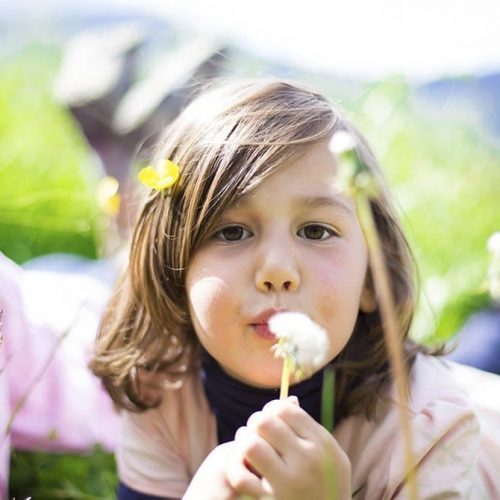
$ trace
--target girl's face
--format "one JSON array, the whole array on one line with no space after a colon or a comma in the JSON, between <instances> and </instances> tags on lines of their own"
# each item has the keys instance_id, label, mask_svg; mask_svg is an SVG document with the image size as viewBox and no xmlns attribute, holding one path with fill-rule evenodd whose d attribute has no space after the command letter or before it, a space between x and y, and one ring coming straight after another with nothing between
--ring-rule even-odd
<instances>
[{"instance_id":1,"label":"girl's face","mask_svg":"<svg viewBox=\"0 0 500 500\"><path fill-rule=\"evenodd\" d=\"M367 312L375 308L372 295L364 286L367 264L367 252L353 201L340 193L336 185L336 162L324 141L313 146L299 159L274 173L253 191L243 197L222 216L213 234L194 255L187 272L187 289L192 321L200 342L228 374L251 385L263 387L279 387L283 360L274 358L270 348L276 341L267 328L267 320L275 311L286 310L304 313L326 330L330 341L328 362L338 355L350 338L360 309Z\"/></svg>"}]
</instances>

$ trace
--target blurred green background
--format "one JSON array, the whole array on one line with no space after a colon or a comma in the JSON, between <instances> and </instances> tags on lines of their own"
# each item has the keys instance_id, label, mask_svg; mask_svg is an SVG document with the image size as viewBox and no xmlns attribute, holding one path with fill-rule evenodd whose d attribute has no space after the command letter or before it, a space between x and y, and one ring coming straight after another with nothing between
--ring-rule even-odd
<instances>
[{"instance_id":1,"label":"blurred green background","mask_svg":"<svg viewBox=\"0 0 500 500\"><path fill-rule=\"evenodd\" d=\"M326 78L321 80L320 89L334 100L338 100L368 137L386 170L400 207L404 225L419 264L422 288L420 308L412 335L425 343L451 338L471 312L488 302L484 290L488 261L486 242L489 236L500 229L499 213L500 159L498 148L473 120L428 113L415 102L410 84L401 78L395 77L364 84L359 95L353 99L338 95L340 86ZM0 62L0 251L19 263L50 252L70 252L93 258L101 254L101 219L95 203L95 191L99 175L91 153L77 126L67 112L55 104L51 96L52 83L61 56L57 50L31 47ZM11 463L11 495L17 498L113 498L115 485L114 464L111 456L97 450L89 456L57 456L13 451Z\"/></svg>"},{"instance_id":2,"label":"blurred green background","mask_svg":"<svg viewBox=\"0 0 500 500\"><path fill-rule=\"evenodd\" d=\"M97 251L97 230L98 213L95 205L93 192L98 174L92 171L92 163L87 144L80 134L71 116L53 102L51 89L52 81L57 70L60 57L58 51L34 47L0 62L0 250L19 264L36 256L52 252L65 251L95 258Z\"/></svg>"}]
</instances>

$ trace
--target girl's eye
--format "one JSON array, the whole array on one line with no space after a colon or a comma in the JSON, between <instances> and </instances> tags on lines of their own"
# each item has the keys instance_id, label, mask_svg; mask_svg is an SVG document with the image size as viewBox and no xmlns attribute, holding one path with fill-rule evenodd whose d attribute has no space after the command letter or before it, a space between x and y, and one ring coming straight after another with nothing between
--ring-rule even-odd
<instances>
[{"instance_id":1,"label":"girl's eye","mask_svg":"<svg viewBox=\"0 0 500 500\"><path fill-rule=\"evenodd\" d=\"M297 233L298 236L304 238L311 240L322 241L338 235L337 232L330 228L319 224L310 224L300 229Z\"/></svg>"},{"instance_id":2,"label":"girl's eye","mask_svg":"<svg viewBox=\"0 0 500 500\"><path fill-rule=\"evenodd\" d=\"M249 238L253 234L243 227L236 225L231 226L227 226L217 231L214 236L215 239L220 241L231 242L240 241Z\"/></svg>"}]
</instances>

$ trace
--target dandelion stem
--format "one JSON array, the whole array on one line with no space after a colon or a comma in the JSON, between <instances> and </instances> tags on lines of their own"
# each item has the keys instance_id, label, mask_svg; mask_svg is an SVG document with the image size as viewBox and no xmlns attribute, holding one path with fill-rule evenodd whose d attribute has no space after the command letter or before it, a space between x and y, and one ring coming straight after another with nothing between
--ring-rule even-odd
<instances>
[{"instance_id":1,"label":"dandelion stem","mask_svg":"<svg viewBox=\"0 0 500 500\"><path fill-rule=\"evenodd\" d=\"M330 363L324 368L323 375L323 380L321 400L321 423L329 432L333 432L334 422L334 402L335 380L335 372Z\"/></svg>"},{"instance_id":2,"label":"dandelion stem","mask_svg":"<svg viewBox=\"0 0 500 500\"><path fill-rule=\"evenodd\" d=\"M280 394L280 399L282 400L288 398L289 385L290 373L291 369L289 356L285 356L283 359L283 365L281 381Z\"/></svg>"},{"instance_id":3,"label":"dandelion stem","mask_svg":"<svg viewBox=\"0 0 500 500\"><path fill-rule=\"evenodd\" d=\"M368 248L370 268L373 274L374 290L379 304L385 342L395 386L398 393L400 415L404 448L404 457L407 476L408 495L411 500L418 500L418 490L415 475L415 462L413 451L410 417L407 401L408 377L399 322L388 272L373 214L370 205L370 198L376 198L380 188L374 175L358 154L353 137L347 132L341 131L334 135L330 143L330 149L338 157L341 168L340 181L354 198L358 216Z\"/></svg>"},{"instance_id":4,"label":"dandelion stem","mask_svg":"<svg viewBox=\"0 0 500 500\"><path fill-rule=\"evenodd\" d=\"M385 337L386 345L389 355L393 376L398 392L400 413L403 435L405 458L405 464L408 476L407 482L409 491L409 499L414 500L419 499L414 469L415 465L409 412L406 392L408 376L404 360L404 356L392 292L378 234L370 207L368 198L361 193L356 193L355 198L360 222L368 245L370 262L374 280L375 291L380 304L380 309Z\"/></svg>"}]
</instances>

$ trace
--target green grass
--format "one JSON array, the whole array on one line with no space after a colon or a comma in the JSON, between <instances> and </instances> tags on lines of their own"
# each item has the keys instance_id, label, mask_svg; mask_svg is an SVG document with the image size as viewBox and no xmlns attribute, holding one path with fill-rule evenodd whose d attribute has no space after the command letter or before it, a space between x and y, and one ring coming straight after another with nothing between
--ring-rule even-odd
<instances>
[{"instance_id":1,"label":"green grass","mask_svg":"<svg viewBox=\"0 0 500 500\"><path fill-rule=\"evenodd\" d=\"M98 448L87 454L50 454L38 452L27 452L13 451L11 455L10 496L19 499L30 497L36 500L54 500L59 499L70 500L110 500L116 497L117 481L113 456Z\"/></svg>"},{"instance_id":2,"label":"green grass","mask_svg":"<svg viewBox=\"0 0 500 500\"><path fill-rule=\"evenodd\" d=\"M361 99L345 104L356 122L368 137L386 170L404 215L404 224L419 263L424 291L422 306L413 331L413 335L428 342L446 339L455 333L470 313L487 304L488 300L481 287L485 279L488 260L485 244L490 234L498 230L498 201L500 181L500 154L473 125L444 118L438 121L418 112L411 100L408 85L400 79L388 79L369 86ZM52 102L50 87L59 59L59 53L33 48L0 64L0 250L19 263L38 255L57 251L74 253L90 257L99 255L99 217L93 197L97 176L86 144L69 115ZM17 498L56 499L113 498L116 481L113 458L99 449L88 455L54 455L13 451L10 493Z\"/></svg>"},{"instance_id":3,"label":"green grass","mask_svg":"<svg viewBox=\"0 0 500 500\"><path fill-rule=\"evenodd\" d=\"M96 237L97 214L91 188L93 174L88 149L71 117L53 102L51 95L51 81L58 64L58 54L34 48L0 63L0 250L11 258L20 263L38 255L60 251L70 252L94 258L97 252Z\"/></svg>"}]
</instances>

